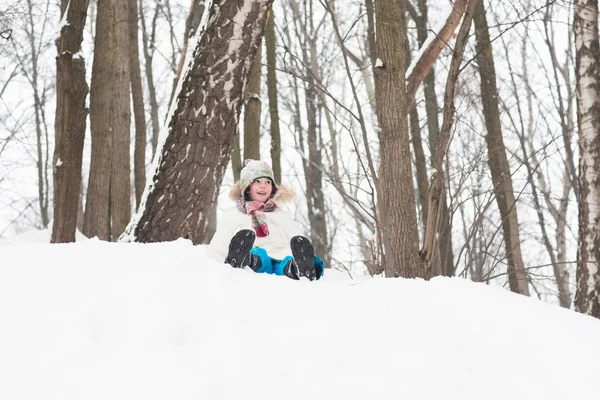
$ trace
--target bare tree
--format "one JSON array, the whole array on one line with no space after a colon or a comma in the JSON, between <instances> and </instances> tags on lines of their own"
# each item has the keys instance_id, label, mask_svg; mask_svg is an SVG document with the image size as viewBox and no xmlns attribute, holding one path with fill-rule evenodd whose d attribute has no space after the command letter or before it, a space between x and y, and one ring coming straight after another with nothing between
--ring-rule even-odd
<instances>
[{"instance_id":1,"label":"bare tree","mask_svg":"<svg viewBox=\"0 0 600 400\"><path fill-rule=\"evenodd\" d=\"M529 296L528 279L523 262L519 232L519 227L516 204L510 169L506 155L506 149L503 141L498 102L499 96L496 84L496 74L484 4L480 1L475 10L474 22L476 31L477 45L477 59L481 80L481 92L484 116L487 131L486 140L488 147L489 164L499 209L501 215L506 249L509 284L512 291Z\"/></svg>"},{"instance_id":2,"label":"bare tree","mask_svg":"<svg viewBox=\"0 0 600 400\"><path fill-rule=\"evenodd\" d=\"M598 0L574 0L574 28L576 59L577 100L577 120L578 124L580 161L579 166L579 241L577 275L577 290L575 300L575 307L577 311L600 319L600 268L598 267L600 259L600 226L597 222L600 218L598 204L600 200L600 186L597 181L600 170L600 97L599 91L600 61L600 53L598 19Z\"/></svg>"},{"instance_id":3,"label":"bare tree","mask_svg":"<svg viewBox=\"0 0 600 400\"><path fill-rule=\"evenodd\" d=\"M305 178L307 209L311 235L311 239L315 248L315 253L322 257L326 265L330 266L330 250L327 229L325 202L323 188L323 176L322 145L319 133L318 120L319 80L320 74L316 40L319 36L319 25L315 26L312 22L314 11L309 3L302 14L296 0L290 0L290 5L298 28L297 30L301 44L301 56L303 66L304 94L304 102L307 126L305 130L299 127L298 131L300 148Z\"/></svg>"},{"instance_id":4,"label":"bare tree","mask_svg":"<svg viewBox=\"0 0 600 400\"><path fill-rule=\"evenodd\" d=\"M116 239L125 228L130 218L131 211L130 194L130 137L129 133L130 121L130 89L131 83L129 71L130 57L129 53L128 12L128 3L114 0L99 0L90 98L91 114L92 155L84 221L84 233L89 237L97 236L103 240ZM126 16L125 23L118 23L117 19Z\"/></svg>"},{"instance_id":5,"label":"bare tree","mask_svg":"<svg viewBox=\"0 0 600 400\"><path fill-rule=\"evenodd\" d=\"M55 124L54 176L54 217L51 242L55 243L74 242L77 225L78 207L80 203L82 174L82 161L86 124L87 110L85 104L89 89L85 77L85 60L79 55L82 43L88 5L88 0L61 0L61 12L66 23L62 24L61 35L58 42L57 71L57 100Z\"/></svg>"},{"instance_id":6,"label":"bare tree","mask_svg":"<svg viewBox=\"0 0 600 400\"><path fill-rule=\"evenodd\" d=\"M375 67L375 80L377 111L379 126L380 156L379 186L378 190L381 218L384 225L384 244L386 256L385 273L387 277L425 277L424 265L418 253L418 235L412 177L412 172L407 121L406 117L408 109L405 82L406 41L396 39L402 36L405 29L399 0L375 0L377 63Z\"/></svg>"},{"instance_id":7,"label":"bare tree","mask_svg":"<svg viewBox=\"0 0 600 400\"><path fill-rule=\"evenodd\" d=\"M231 142L236 131L241 106L251 64L263 35L271 0L225 0L207 9L207 25L198 40L192 62L184 76L169 125L169 132L157 162L155 176L138 213L129 226L122 240L135 240L141 242L165 241L185 237L190 238L195 243L202 243L206 236L209 222L208 216L213 209L230 155Z\"/></svg>"},{"instance_id":8,"label":"bare tree","mask_svg":"<svg viewBox=\"0 0 600 400\"><path fill-rule=\"evenodd\" d=\"M279 120L278 91L278 86L276 72L276 46L275 23L274 12L271 10L265 31L266 63L267 61L267 84L270 124L271 148L271 162L276 182L281 182L281 144Z\"/></svg>"},{"instance_id":9,"label":"bare tree","mask_svg":"<svg viewBox=\"0 0 600 400\"><path fill-rule=\"evenodd\" d=\"M135 190L136 208L139 207L140 201L145 187L146 179L146 130L147 128L146 123L141 73L139 53L138 20L138 13L137 0L129 0L129 46L130 64L131 88L135 126L134 170L134 184Z\"/></svg>"},{"instance_id":10,"label":"bare tree","mask_svg":"<svg viewBox=\"0 0 600 400\"><path fill-rule=\"evenodd\" d=\"M33 3L32 0L26 0L24 32L27 43L23 46L14 40L10 40L22 74L26 79L32 90L36 140L36 158L37 173L38 203L41 226L45 229L49 223L49 209L48 205L49 191L49 183L48 172L50 144L46 116L46 110L47 94L49 89L48 84L41 75L42 54L49 44L45 37L48 27L47 19L43 19L41 24L37 22L36 10L38 5ZM51 2L40 3L41 11L47 14Z\"/></svg>"},{"instance_id":11,"label":"bare tree","mask_svg":"<svg viewBox=\"0 0 600 400\"><path fill-rule=\"evenodd\" d=\"M159 116L159 109L156 91L156 87L154 77L153 58L155 49L156 33L156 26L159 13L160 4L157 4L154 10L154 13L149 27L146 18L148 8L144 8L143 1L139 0L140 20L142 35L142 43L145 65L145 72L148 91L152 132L151 138L152 158L154 158L157 150L159 131L160 127Z\"/></svg>"},{"instance_id":12,"label":"bare tree","mask_svg":"<svg viewBox=\"0 0 600 400\"><path fill-rule=\"evenodd\" d=\"M262 46L259 45L250 72L248 83L246 89L244 105L244 159L260 159L260 140L261 114L262 102L260 96L261 90L262 50Z\"/></svg>"}]
</instances>

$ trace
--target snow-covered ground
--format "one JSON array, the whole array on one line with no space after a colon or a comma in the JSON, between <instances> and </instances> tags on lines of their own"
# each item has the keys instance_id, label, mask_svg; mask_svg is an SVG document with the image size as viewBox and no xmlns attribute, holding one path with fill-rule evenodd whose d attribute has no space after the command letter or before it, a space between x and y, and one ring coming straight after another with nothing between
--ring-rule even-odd
<instances>
[{"instance_id":1,"label":"snow-covered ground","mask_svg":"<svg viewBox=\"0 0 600 400\"><path fill-rule=\"evenodd\" d=\"M485 399L558 399L597 398L600 369L600 321L495 287L459 279L437 278L431 281L396 279L350 279L347 274L331 271L319 282L297 281L230 268L205 256L205 246L193 246L187 241L157 244L107 243L95 240L62 245L35 243L35 235L0 246L0 399L112 400L219 399L313 399L436 399L480 400Z\"/></svg>"}]
</instances>

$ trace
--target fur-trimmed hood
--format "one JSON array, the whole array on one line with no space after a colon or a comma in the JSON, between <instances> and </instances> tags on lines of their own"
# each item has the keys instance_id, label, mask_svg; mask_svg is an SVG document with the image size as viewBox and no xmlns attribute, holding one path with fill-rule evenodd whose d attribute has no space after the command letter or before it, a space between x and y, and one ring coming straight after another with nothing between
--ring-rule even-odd
<instances>
[{"instance_id":1,"label":"fur-trimmed hood","mask_svg":"<svg viewBox=\"0 0 600 400\"><path fill-rule=\"evenodd\" d=\"M295 193L289 188L285 186L281 185L277 185L277 189L275 194L273 197L273 201L276 203L280 203L287 202L291 200L295 197ZM242 192L239 184L237 183L229 190L229 197L234 201L236 201L242 197Z\"/></svg>"}]
</instances>

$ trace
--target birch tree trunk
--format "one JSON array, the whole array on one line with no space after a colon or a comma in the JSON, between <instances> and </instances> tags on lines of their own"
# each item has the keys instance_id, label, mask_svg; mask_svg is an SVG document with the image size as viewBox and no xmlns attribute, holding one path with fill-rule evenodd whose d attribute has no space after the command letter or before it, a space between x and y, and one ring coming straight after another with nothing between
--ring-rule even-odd
<instances>
[{"instance_id":1,"label":"birch tree trunk","mask_svg":"<svg viewBox=\"0 0 600 400\"><path fill-rule=\"evenodd\" d=\"M600 172L600 102L599 94L600 64L599 30L598 25L598 0L574 0L574 27L576 55L577 105L577 121L579 133L579 150L580 154L579 171L579 240L577 274L577 290L575 300L575 310L600 319L600 272L598 264L600 260L600 207L600 186L598 179Z\"/></svg>"},{"instance_id":2,"label":"birch tree trunk","mask_svg":"<svg viewBox=\"0 0 600 400\"><path fill-rule=\"evenodd\" d=\"M87 14L88 0L61 0L61 14L66 14L67 24L62 27L58 45L56 86L57 98L55 126L55 147L53 160L54 176L54 199L53 203L54 217L51 242L56 243L74 242L77 228L78 207L80 203L82 172L82 161L86 124L87 111L85 103L89 89L85 77L85 60L79 56Z\"/></svg>"},{"instance_id":3,"label":"birch tree trunk","mask_svg":"<svg viewBox=\"0 0 600 400\"><path fill-rule=\"evenodd\" d=\"M160 153L152 183L147 189L139 211L130 224L123 239L141 242L169 241L179 238L190 238L195 244L202 243L207 233L211 213L229 160L232 140L238 124L240 111L251 65L261 40L272 0L215 0L207 10L208 14L207 25L198 39L191 64L184 76L180 92L176 96L172 114L168 123L168 133Z\"/></svg>"},{"instance_id":4,"label":"birch tree trunk","mask_svg":"<svg viewBox=\"0 0 600 400\"><path fill-rule=\"evenodd\" d=\"M506 154L506 149L503 141L498 102L499 97L496 82L496 75L487 21L483 2L479 1L475 9L474 21L476 32L476 39L477 59L480 75L483 112L487 131L486 140L488 151L488 161L492 177L496 199L502 220L502 224L507 260L508 279L511 291L529 296L529 289L527 275L524 266L521 251L518 219L511 174Z\"/></svg>"}]
</instances>

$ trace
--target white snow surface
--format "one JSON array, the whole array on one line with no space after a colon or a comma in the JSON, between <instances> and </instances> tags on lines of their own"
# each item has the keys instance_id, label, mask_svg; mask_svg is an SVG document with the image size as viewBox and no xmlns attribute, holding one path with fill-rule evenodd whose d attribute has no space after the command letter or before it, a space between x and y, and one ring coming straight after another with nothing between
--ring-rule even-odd
<instances>
[{"instance_id":1,"label":"white snow surface","mask_svg":"<svg viewBox=\"0 0 600 400\"><path fill-rule=\"evenodd\" d=\"M600 324L598 320L493 287L456 278L437 278L430 281L401 279L350 279L347 274L329 270L321 281L310 282L234 269L205 256L205 246L194 246L186 240L159 244L107 243L95 239L60 245L44 244L41 232L0 246L0 399L20 400L165 399L395 399L508 399L512 400L596 398L597 394Z\"/></svg>"}]
</instances>

